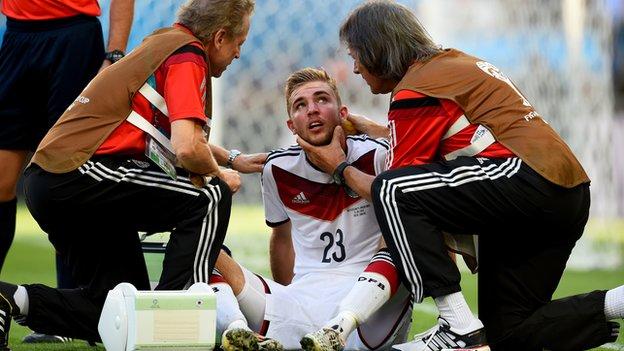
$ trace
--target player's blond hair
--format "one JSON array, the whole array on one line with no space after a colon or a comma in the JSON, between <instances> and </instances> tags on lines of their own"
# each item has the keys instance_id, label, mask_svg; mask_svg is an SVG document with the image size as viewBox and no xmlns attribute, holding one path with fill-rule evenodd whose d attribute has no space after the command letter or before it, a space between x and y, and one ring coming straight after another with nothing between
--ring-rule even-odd
<instances>
[{"instance_id":1,"label":"player's blond hair","mask_svg":"<svg viewBox=\"0 0 624 351\"><path fill-rule=\"evenodd\" d=\"M214 34L220 29L225 28L227 37L232 38L241 34L243 30L243 20L246 15L250 15L253 11L255 6L255 0L188 0L185 4L181 6L178 12L176 21L182 24L191 30L195 36L205 43L212 39Z\"/></svg>"},{"instance_id":2,"label":"player's blond hair","mask_svg":"<svg viewBox=\"0 0 624 351\"><path fill-rule=\"evenodd\" d=\"M371 0L355 8L341 25L339 35L341 40L350 50L353 56L371 73L379 78L400 81L413 61L425 61L441 51L415 16L408 8L393 1L387 0Z\"/></svg>"},{"instance_id":3,"label":"player's blond hair","mask_svg":"<svg viewBox=\"0 0 624 351\"><path fill-rule=\"evenodd\" d=\"M289 117L290 115L290 99L295 89L306 83L320 81L328 84L328 85L334 93L337 100L337 105L342 106L340 95L338 91L335 79L328 74L324 69L320 69L308 67L294 72L287 78L285 87L286 107Z\"/></svg>"}]
</instances>

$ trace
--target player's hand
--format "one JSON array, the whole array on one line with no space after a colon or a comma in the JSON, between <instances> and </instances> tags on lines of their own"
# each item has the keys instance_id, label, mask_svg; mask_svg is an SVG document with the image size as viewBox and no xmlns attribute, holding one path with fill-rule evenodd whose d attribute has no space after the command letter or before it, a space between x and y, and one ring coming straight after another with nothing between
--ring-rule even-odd
<instances>
[{"instance_id":1,"label":"player's hand","mask_svg":"<svg viewBox=\"0 0 624 351\"><path fill-rule=\"evenodd\" d=\"M232 169L233 169L242 173L254 173L261 172L264 164L268 155L267 153L258 153L254 154L241 154L235 158L232 164Z\"/></svg>"},{"instance_id":2,"label":"player's hand","mask_svg":"<svg viewBox=\"0 0 624 351\"><path fill-rule=\"evenodd\" d=\"M240 189L241 185L241 179L240 175L237 170L229 169L222 169L218 175L218 177L226 183L232 192L232 193L236 193Z\"/></svg>"},{"instance_id":3,"label":"player's hand","mask_svg":"<svg viewBox=\"0 0 624 351\"><path fill-rule=\"evenodd\" d=\"M389 134L388 128L373 121L362 115L350 113L347 117L347 119L359 133L368 135L373 138L388 138Z\"/></svg>"},{"instance_id":4,"label":"player's hand","mask_svg":"<svg viewBox=\"0 0 624 351\"><path fill-rule=\"evenodd\" d=\"M325 172L331 175L339 164L346 160L346 156L344 151L346 143L343 130L340 126L336 126L333 135L331 142L327 145L321 146L314 146L297 136L297 142L302 148L311 162Z\"/></svg>"},{"instance_id":5,"label":"player's hand","mask_svg":"<svg viewBox=\"0 0 624 351\"><path fill-rule=\"evenodd\" d=\"M196 187L201 188L205 186L206 186L206 178L205 176L194 173L189 173L189 178L192 184Z\"/></svg>"}]
</instances>

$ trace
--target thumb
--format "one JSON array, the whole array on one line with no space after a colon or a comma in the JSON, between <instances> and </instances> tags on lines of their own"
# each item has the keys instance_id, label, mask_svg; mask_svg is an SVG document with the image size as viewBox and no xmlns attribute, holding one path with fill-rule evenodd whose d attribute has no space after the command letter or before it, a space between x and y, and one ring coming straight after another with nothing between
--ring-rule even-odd
<instances>
[{"instance_id":1,"label":"thumb","mask_svg":"<svg viewBox=\"0 0 624 351\"><path fill-rule=\"evenodd\" d=\"M309 149L312 146L300 137L298 136L296 140L299 145L305 150Z\"/></svg>"},{"instance_id":2,"label":"thumb","mask_svg":"<svg viewBox=\"0 0 624 351\"><path fill-rule=\"evenodd\" d=\"M345 145L346 147L345 136L344 131L342 127L338 125L338 126L335 127L332 139L332 144L336 144L341 146L344 150Z\"/></svg>"}]
</instances>

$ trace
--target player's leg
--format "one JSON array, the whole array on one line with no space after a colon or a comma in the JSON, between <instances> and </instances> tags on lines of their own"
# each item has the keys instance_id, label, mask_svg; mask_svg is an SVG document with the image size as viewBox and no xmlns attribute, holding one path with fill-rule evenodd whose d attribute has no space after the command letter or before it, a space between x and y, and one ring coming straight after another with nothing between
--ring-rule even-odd
<instances>
[{"instance_id":1,"label":"player's leg","mask_svg":"<svg viewBox=\"0 0 624 351\"><path fill-rule=\"evenodd\" d=\"M517 211L515 197L501 190L511 186L522 165L519 159L505 159L479 160L472 158L458 158L457 160L395 170L383 173L374 180L372 189L373 201L377 218L390 252L394 259L403 281L413 294L416 303L420 303L425 296L432 296L440 315L438 324L413 345L404 345L404 349L422 350L432 343L437 343L443 348L453 348L482 345L486 340L482 322L474 316L461 292L459 271L447 253L443 232L462 233L481 233L483 228L495 227L502 228L509 226L509 214Z\"/></svg>"},{"instance_id":2,"label":"player's leg","mask_svg":"<svg viewBox=\"0 0 624 351\"><path fill-rule=\"evenodd\" d=\"M23 165L25 161L27 152L23 150L0 150L0 163L3 169L0 173L0 271L1 269L14 237L15 231L16 211L17 207L16 188L17 182L21 172Z\"/></svg>"},{"instance_id":3,"label":"player's leg","mask_svg":"<svg viewBox=\"0 0 624 351\"><path fill-rule=\"evenodd\" d=\"M39 51L35 47L41 43L21 27L23 22L7 19L7 26L0 51L0 119L0 270L12 242L15 232L16 194L16 186L29 150L34 150L45 131L46 124L45 117L45 95L43 86L46 85L46 77L32 73L32 67L38 64L37 58L34 52Z\"/></svg>"},{"instance_id":4,"label":"player's leg","mask_svg":"<svg viewBox=\"0 0 624 351\"><path fill-rule=\"evenodd\" d=\"M216 268L211 277L211 285L217 296L217 332L221 337L222 348L227 351L263 350L270 351L278 351L284 349L278 341L263 337L266 332L264 328L266 301L266 293L264 282L256 275L241 266L222 250L216 262Z\"/></svg>"},{"instance_id":5,"label":"player's leg","mask_svg":"<svg viewBox=\"0 0 624 351\"><path fill-rule=\"evenodd\" d=\"M57 289L40 284L29 284L22 287L4 283L0 287L0 294L6 301L10 301L12 308L7 312L17 320L37 332L52 335L61 335L88 340L99 340L97 326L101 309L108 291L121 282L130 282L143 291L149 287L148 281L139 241L135 231L100 224L98 228L85 233L83 228L64 226L62 232L57 233L62 236L53 240L57 245L62 242L64 246L58 249L65 251L75 269L75 280L88 283L77 289ZM55 232L50 232L50 236L55 236Z\"/></svg>"},{"instance_id":6,"label":"player's leg","mask_svg":"<svg viewBox=\"0 0 624 351\"><path fill-rule=\"evenodd\" d=\"M19 308L12 308L10 314L16 316L35 331L48 334L69 336L89 340L98 340L97 326L100 311L109 290L121 282L130 282L140 290L149 289L149 283L138 236L132 224L119 215L132 210L128 208L99 206L97 193L107 191L96 181L77 172L62 174L50 174L37 167L29 167L25 173L25 187L26 201L33 216L48 235L54 247L66 257L73 268L73 277L82 288L67 290L60 290L38 284L25 285L28 298L24 299L17 286L4 283L0 292L3 298L11 302ZM93 198L96 203L89 203Z\"/></svg>"},{"instance_id":7,"label":"player's leg","mask_svg":"<svg viewBox=\"0 0 624 351\"><path fill-rule=\"evenodd\" d=\"M117 217L132 224L137 230L149 232L172 231L165 253L162 273L156 290L181 290L189 283L202 282L208 283L211 273L225 237L230 215L232 193L226 183L215 177L206 186L199 188L194 186L184 172L180 171L175 180L154 164L104 156L94 156L76 171L90 178L99 186L104 187L108 190L89 200L105 208L130 209L116 212Z\"/></svg>"},{"instance_id":8,"label":"player's leg","mask_svg":"<svg viewBox=\"0 0 624 351\"><path fill-rule=\"evenodd\" d=\"M551 200L556 198L547 188L542 191L551 201L561 201L561 208L569 207L567 211L559 213L549 212L548 218L527 227L522 231L511 230L505 241L493 236L482 236L480 243L479 313L488 331L488 338L492 347L508 350L566 350L589 349L617 339L618 324L608 320L618 318L618 314L609 311L624 308L624 300L606 304L605 291L597 291L550 301L565 268L568 258L577 239L581 234L587 218L589 203L589 191L585 185L584 189L566 190L556 189L560 200ZM532 242L520 239L530 231L538 235ZM534 201L543 202L538 196L533 196ZM616 297L617 289L608 294ZM543 208L549 208L548 203L544 201ZM586 213L581 217L576 212Z\"/></svg>"},{"instance_id":9,"label":"player's leg","mask_svg":"<svg viewBox=\"0 0 624 351\"><path fill-rule=\"evenodd\" d=\"M390 299L397 291L399 284L399 277L391 257L387 249L383 247L375 254L366 268L358 277L353 287L340 302L337 315L325 324L323 328L316 332L308 334L300 341L303 349L309 351L342 350L350 334L360 325L364 323Z\"/></svg>"},{"instance_id":10,"label":"player's leg","mask_svg":"<svg viewBox=\"0 0 624 351\"><path fill-rule=\"evenodd\" d=\"M47 87L47 127L50 129L96 74L103 61L104 49L102 30L99 20L93 17L67 18L64 28L55 30L48 42L47 49L47 64L50 74L50 82ZM57 286L62 289L76 288L76 284L71 277L71 267L67 267L67 260L57 253L56 262Z\"/></svg>"}]
</instances>

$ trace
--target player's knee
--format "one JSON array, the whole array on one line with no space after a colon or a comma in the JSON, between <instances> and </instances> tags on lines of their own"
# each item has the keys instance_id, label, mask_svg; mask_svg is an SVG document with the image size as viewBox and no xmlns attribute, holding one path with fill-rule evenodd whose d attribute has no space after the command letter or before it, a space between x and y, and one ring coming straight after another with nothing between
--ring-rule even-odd
<instances>
[{"instance_id":1,"label":"player's knee","mask_svg":"<svg viewBox=\"0 0 624 351\"><path fill-rule=\"evenodd\" d=\"M16 183L14 180L10 179L4 179L4 178L0 176L0 202L4 202L12 200L16 197Z\"/></svg>"},{"instance_id":2,"label":"player's knee","mask_svg":"<svg viewBox=\"0 0 624 351\"><path fill-rule=\"evenodd\" d=\"M391 197L393 202L400 202L404 198L403 193L391 180L393 179L394 175L390 172L384 172L378 176L374 179L371 185L371 195L374 206L384 206L389 200Z\"/></svg>"},{"instance_id":3,"label":"player's knee","mask_svg":"<svg viewBox=\"0 0 624 351\"><path fill-rule=\"evenodd\" d=\"M226 183L219 179L215 181L213 180L208 186L204 188L206 190L198 198L199 203L197 204L201 207L206 210L210 207L215 207L214 205L218 204L218 206L223 207L223 205L230 206L233 194L229 187Z\"/></svg>"}]
</instances>

